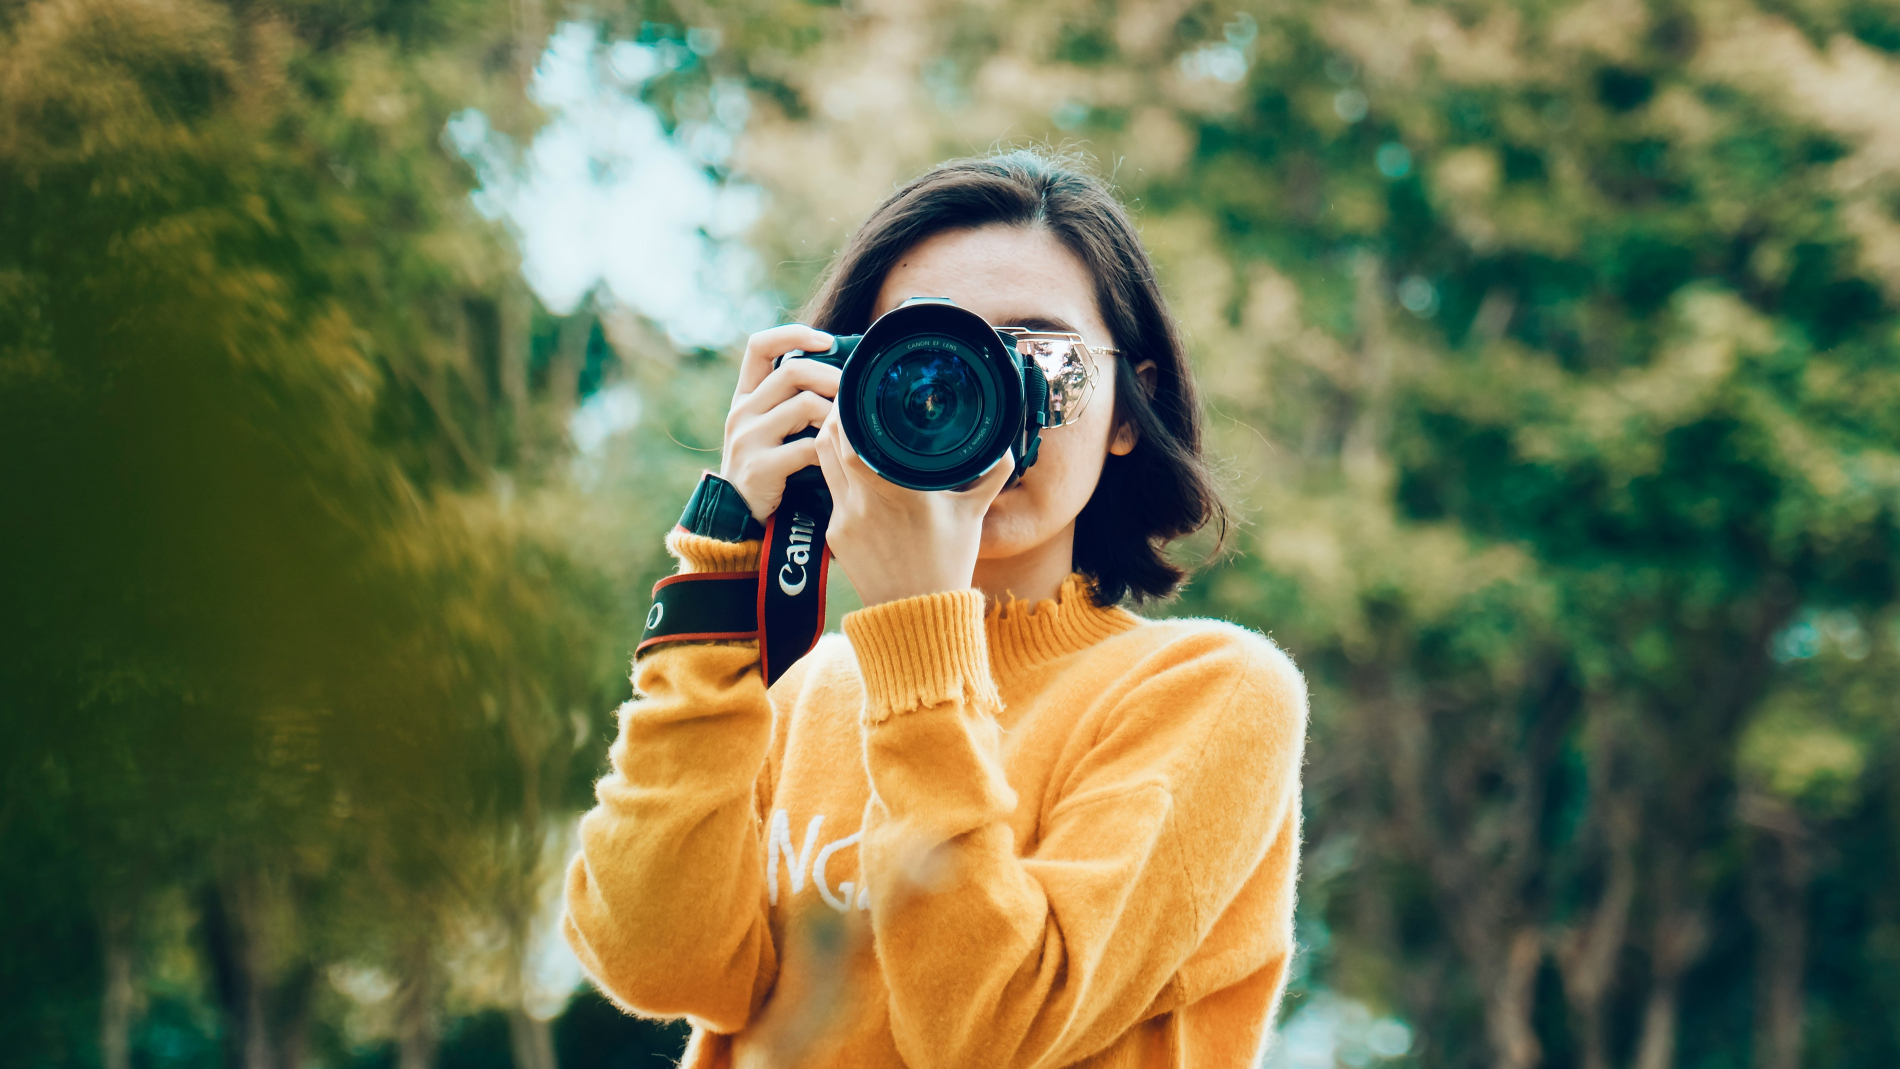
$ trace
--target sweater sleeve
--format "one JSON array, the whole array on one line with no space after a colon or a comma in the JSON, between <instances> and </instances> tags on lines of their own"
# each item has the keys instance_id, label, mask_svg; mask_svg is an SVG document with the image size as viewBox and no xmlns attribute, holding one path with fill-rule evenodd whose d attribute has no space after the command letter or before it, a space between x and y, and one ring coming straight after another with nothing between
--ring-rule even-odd
<instances>
[{"instance_id":1,"label":"sweater sleeve","mask_svg":"<svg viewBox=\"0 0 1900 1069\"><path fill-rule=\"evenodd\" d=\"M715 1032L737 1032L761 1003L776 977L777 958L768 927L756 790L772 735L772 713L758 667L757 642L664 645L637 660L634 673L635 699L621 706L619 736L610 749L611 771L596 784L597 806L580 821L580 850L568 872L563 932L587 972L621 1005L647 1016L689 1018ZM685 571L727 571L755 567L760 543L719 543L676 531L667 542Z\"/></svg>"},{"instance_id":2,"label":"sweater sleeve","mask_svg":"<svg viewBox=\"0 0 1900 1069\"><path fill-rule=\"evenodd\" d=\"M1059 784L1041 819L1041 838L1020 856L1009 819L1019 801L1005 777L997 697L989 676L980 594L972 591L909 599L853 613L845 622L866 682L865 757L875 796L861 850L896 1044L910 1066L1059 1066L1096 1054L1179 993L1165 991L1230 904L1257 877L1284 885L1261 968L1284 972L1291 935L1291 894L1298 835L1298 774L1305 724L1305 687L1289 661L1260 637L1222 625L1190 630L1129 671L1096 724L1095 744Z\"/></svg>"}]
</instances>

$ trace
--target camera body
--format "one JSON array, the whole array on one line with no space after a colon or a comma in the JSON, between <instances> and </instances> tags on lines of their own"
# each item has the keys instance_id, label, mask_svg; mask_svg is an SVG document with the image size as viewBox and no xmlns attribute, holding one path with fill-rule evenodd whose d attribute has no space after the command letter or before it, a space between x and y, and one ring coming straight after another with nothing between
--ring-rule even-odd
<instances>
[{"instance_id":1,"label":"camera body","mask_svg":"<svg viewBox=\"0 0 1900 1069\"><path fill-rule=\"evenodd\" d=\"M842 369L836 404L842 426L856 452L880 477L917 490L951 490L975 481L1006 453L1013 454L1017 476L1035 463L1042 431L1050 422L1050 384L1042 370L1018 351L1016 338L945 298L913 297L875 321L863 335L837 336L831 349L821 353L793 351L780 358L816 359Z\"/></svg>"}]
</instances>

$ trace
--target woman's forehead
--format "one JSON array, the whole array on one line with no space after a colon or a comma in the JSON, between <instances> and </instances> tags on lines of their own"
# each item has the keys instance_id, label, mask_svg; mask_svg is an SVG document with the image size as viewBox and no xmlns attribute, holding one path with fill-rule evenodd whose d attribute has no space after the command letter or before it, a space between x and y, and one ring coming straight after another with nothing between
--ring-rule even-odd
<instances>
[{"instance_id":1,"label":"woman's forehead","mask_svg":"<svg viewBox=\"0 0 1900 1069\"><path fill-rule=\"evenodd\" d=\"M1084 263L1046 229L992 226L978 229L944 232L925 239L901 256L886 277L879 293L876 314L881 315L912 296L946 297L997 325L1016 325L1033 329L1069 331L1095 340L1105 332L1096 302L1094 281Z\"/></svg>"}]
</instances>

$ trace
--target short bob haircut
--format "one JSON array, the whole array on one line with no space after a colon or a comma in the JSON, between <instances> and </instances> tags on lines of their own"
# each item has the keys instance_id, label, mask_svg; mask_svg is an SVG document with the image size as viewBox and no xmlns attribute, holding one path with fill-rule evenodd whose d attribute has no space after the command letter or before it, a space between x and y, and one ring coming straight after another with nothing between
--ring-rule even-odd
<instances>
[{"instance_id":1,"label":"short bob haircut","mask_svg":"<svg viewBox=\"0 0 1900 1069\"><path fill-rule=\"evenodd\" d=\"M838 255L803 314L804 321L830 333L859 334L869 326L884 278L902 255L936 233L995 225L1046 229L1079 258L1094 279L1099 310L1121 355L1116 361L1116 421L1138 430L1137 445L1128 456L1109 455L1095 490L1078 517L1074 567L1092 581L1094 598L1100 605L1171 596L1187 575L1165 555L1168 543L1226 515L1203 455L1200 407L1180 336L1157 284L1152 264L1126 211L1107 186L1077 161L1029 149L946 162L904 186L878 206ZM1151 390L1145 390L1134 369L1151 360L1157 372Z\"/></svg>"}]
</instances>

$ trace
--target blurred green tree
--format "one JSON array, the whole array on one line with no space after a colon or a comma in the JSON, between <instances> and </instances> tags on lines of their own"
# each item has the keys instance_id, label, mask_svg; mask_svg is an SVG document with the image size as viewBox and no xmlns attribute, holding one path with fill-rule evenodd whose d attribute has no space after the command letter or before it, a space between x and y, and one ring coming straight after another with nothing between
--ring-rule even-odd
<instances>
[{"instance_id":1,"label":"blurred green tree","mask_svg":"<svg viewBox=\"0 0 1900 1069\"><path fill-rule=\"evenodd\" d=\"M439 142L449 113L475 102L502 120L529 121L510 12L494 5L224 5L194 1L47 0L0 9L0 480L9 501L4 528L0 839L12 864L1 882L0 1048L21 1065L199 1061L137 1032L169 956L197 961L170 995L213 1012L197 1034L221 1044L226 1065L299 1066L341 1026L326 978L334 967L372 968L396 979L391 1034L405 1066L431 1065L452 995L443 949L472 924L498 927L501 982L475 995L501 1000L525 1064L552 1064L550 1033L521 1001L526 938L548 875L550 838L584 799L593 763L574 756L610 733L630 615L622 557L565 488L566 416L577 401L572 337L586 338L592 315L556 325L534 310L499 234L468 205L469 173Z\"/></svg>"},{"instance_id":2,"label":"blurred green tree","mask_svg":"<svg viewBox=\"0 0 1900 1069\"><path fill-rule=\"evenodd\" d=\"M1223 243L1236 279L1209 364L1263 354L1265 389L1217 397L1219 411L1266 434L1248 552L1212 578L1191 603L1275 629L1332 691L1316 727L1308 917L1331 934L1330 980L1421 1023L1434 1064L1477 1062L1480 1028L1493 1065L1673 1066L1737 1060L1790 1069L1828 1031L1840 1064L1886 1064L1897 1037L1847 1005L1877 1005L1900 963L1855 953L1845 988L1812 997L1815 855L1848 811L1814 809L1810 782L1857 794L1870 757L1892 769L1885 730L1853 732L1774 711L1796 671L1867 725L1894 715L1862 678L1893 673L1900 366L1889 242L1899 181L1883 130L1842 97L1854 78L1900 86L1900 64L1852 35L1869 14L1807 10L1805 28L1741 5L1330 6L1227 21L1199 47L1241 51L1251 64L1234 111L1194 122L1196 151L1178 176L1144 190L1156 213L1193 210ZM1862 641L1823 672L1787 636L1817 615ZM1863 917L1893 891L1877 882L1856 890Z\"/></svg>"}]
</instances>

